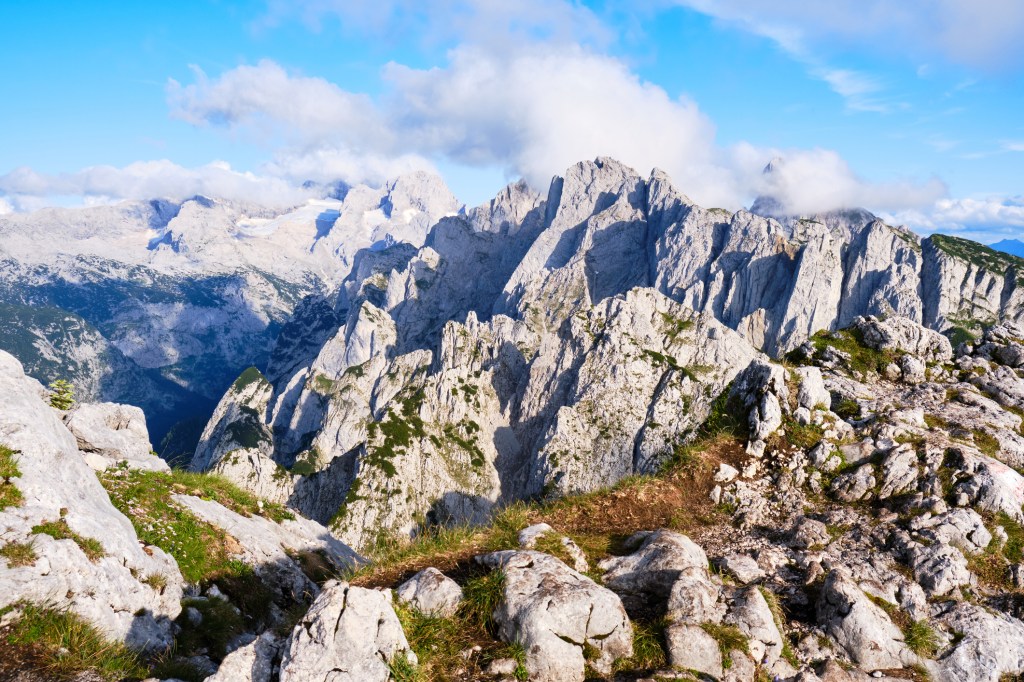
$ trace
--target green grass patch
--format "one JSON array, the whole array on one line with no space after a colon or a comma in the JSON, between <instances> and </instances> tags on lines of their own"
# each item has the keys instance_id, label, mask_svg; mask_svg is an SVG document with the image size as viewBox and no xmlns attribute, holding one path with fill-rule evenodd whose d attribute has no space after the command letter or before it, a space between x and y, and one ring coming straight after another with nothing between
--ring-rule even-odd
<instances>
[{"instance_id":1,"label":"green grass patch","mask_svg":"<svg viewBox=\"0 0 1024 682\"><path fill-rule=\"evenodd\" d=\"M758 588L772 612L773 618L782 638L782 646L781 657L791 665L797 668L800 668L800 663L787 636L785 626L785 616L777 596L769 590L763 587Z\"/></svg>"},{"instance_id":2,"label":"green grass patch","mask_svg":"<svg viewBox=\"0 0 1024 682\"><path fill-rule=\"evenodd\" d=\"M856 420L861 418L862 414L862 410L860 404L855 400L848 398L842 398L836 405L832 411L845 420Z\"/></svg>"},{"instance_id":3,"label":"green grass patch","mask_svg":"<svg viewBox=\"0 0 1024 682\"><path fill-rule=\"evenodd\" d=\"M913 621L903 630L905 643L911 651L920 656L927 658L934 658L938 651L939 646L939 642L937 634L933 627L926 621Z\"/></svg>"},{"instance_id":4,"label":"green grass patch","mask_svg":"<svg viewBox=\"0 0 1024 682\"><path fill-rule=\"evenodd\" d=\"M14 483L12 479L22 476L15 459L16 451L0 443L0 511L9 507L16 507L21 505L23 501L23 495Z\"/></svg>"},{"instance_id":5,"label":"green grass patch","mask_svg":"<svg viewBox=\"0 0 1024 682\"><path fill-rule=\"evenodd\" d=\"M227 654L227 646L233 639L246 630L245 620L229 601L219 598L196 598L182 600L182 613L176 621L181 629L176 639L177 651L187 656L205 650L214 658L219 660ZM203 620L197 625L193 625L188 616L188 608L195 608L201 615Z\"/></svg>"},{"instance_id":6,"label":"green grass patch","mask_svg":"<svg viewBox=\"0 0 1024 682\"><path fill-rule=\"evenodd\" d=\"M810 340L815 349L814 356L819 358L829 347L848 356L847 365L851 372L862 377L866 377L873 373L881 374L887 365L897 359L897 353L887 350L882 351L870 348L864 344L862 334L856 327L830 332L825 330L817 332ZM797 362L807 359L795 356L792 352L787 358Z\"/></svg>"},{"instance_id":7,"label":"green grass patch","mask_svg":"<svg viewBox=\"0 0 1024 682\"><path fill-rule=\"evenodd\" d=\"M670 622L668 618L664 616L653 621L639 620L633 620L633 654L630 658L620 659L615 662L615 671L650 671L668 667L665 644L666 640L665 632Z\"/></svg>"},{"instance_id":8,"label":"green grass patch","mask_svg":"<svg viewBox=\"0 0 1024 682\"><path fill-rule=\"evenodd\" d=\"M83 537L71 529L63 517L57 520L45 522L32 527L31 533L48 535L57 540L73 540L80 548L90 561L95 562L106 555L105 551L101 543L97 539Z\"/></svg>"},{"instance_id":9,"label":"green grass patch","mask_svg":"<svg viewBox=\"0 0 1024 682\"><path fill-rule=\"evenodd\" d=\"M8 644L21 648L31 662L31 667L60 679L68 679L81 672L90 671L111 682L127 679L146 678L147 672L140 663L138 655L122 644L109 641L94 627L75 614L67 610L48 608L32 604L18 604L22 616L2 632Z\"/></svg>"},{"instance_id":10,"label":"green grass patch","mask_svg":"<svg viewBox=\"0 0 1024 682\"><path fill-rule=\"evenodd\" d=\"M242 372L232 385L232 390L237 394L254 383L261 382L269 384L263 374L255 367L251 366Z\"/></svg>"},{"instance_id":11,"label":"green grass patch","mask_svg":"<svg viewBox=\"0 0 1024 682\"><path fill-rule=\"evenodd\" d=\"M997 251L980 243L958 237L939 234L935 234L928 238L938 250L994 273L1005 275L1012 266L1018 273L1024 272L1024 259Z\"/></svg>"},{"instance_id":12,"label":"green grass patch","mask_svg":"<svg viewBox=\"0 0 1024 682\"><path fill-rule=\"evenodd\" d=\"M2 557L7 561L8 567L12 568L33 565L38 558L34 548L34 541L24 542L11 541L5 544L0 550L0 557Z\"/></svg>"},{"instance_id":13,"label":"green grass patch","mask_svg":"<svg viewBox=\"0 0 1024 682\"><path fill-rule=\"evenodd\" d=\"M701 625L703 630L716 640L722 656L723 668L727 670L733 666L732 654L733 650L749 654L749 640L735 625L716 624L708 622Z\"/></svg>"},{"instance_id":14,"label":"green grass patch","mask_svg":"<svg viewBox=\"0 0 1024 682\"><path fill-rule=\"evenodd\" d=\"M418 667L407 666L408 661L396 660L391 663L392 674L396 679L411 682L424 682L436 680L465 679L457 670L475 672L471 679L482 679L482 669L493 659L510 658L518 663L514 676L518 681L528 679L523 648L515 643L502 643L497 641L492 615L502 597L505 578L501 570L470 577L463 586L464 599L453 617L437 617L421 613L408 605L396 604L395 609L411 648L418 658ZM461 654L476 645L482 647L479 656L468 659ZM481 670L472 670L473 666L479 666Z\"/></svg>"},{"instance_id":15,"label":"green grass patch","mask_svg":"<svg viewBox=\"0 0 1024 682\"><path fill-rule=\"evenodd\" d=\"M813 423L809 424L803 425L794 419L787 417L784 421L785 438L792 445L804 450L808 450L819 444L824 439L824 430L822 426Z\"/></svg>"},{"instance_id":16,"label":"green grass patch","mask_svg":"<svg viewBox=\"0 0 1024 682\"><path fill-rule=\"evenodd\" d=\"M899 627L902 631L906 632L913 624L908 614L902 610L899 606L888 601L882 598L867 592L864 593L870 601L883 610L893 623Z\"/></svg>"},{"instance_id":17,"label":"green grass patch","mask_svg":"<svg viewBox=\"0 0 1024 682\"><path fill-rule=\"evenodd\" d=\"M985 455L996 458L1000 451L1000 445L998 440L993 436L987 432L981 429L973 429L972 434L975 446Z\"/></svg>"},{"instance_id":18,"label":"green grass patch","mask_svg":"<svg viewBox=\"0 0 1024 682\"><path fill-rule=\"evenodd\" d=\"M281 506L265 503L261 512L257 499L220 476L174 470L170 473L116 469L102 474L100 479L110 496L112 503L131 520L138 536L143 542L157 546L175 558L184 577L189 582L200 583L218 574L232 573L237 566L229 557L232 540L220 529L201 520L193 514L173 502L172 494L188 494L217 502L242 515L261 514L276 521L294 517Z\"/></svg>"},{"instance_id":19,"label":"green grass patch","mask_svg":"<svg viewBox=\"0 0 1024 682\"><path fill-rule=\"evenodd\" d=\"M149 671L150 676L160 680L180 680L184 682L204 682L207 675L188 659L178 656L175 651L170 651L153 662Z\"/></svg>"}]
</instances>

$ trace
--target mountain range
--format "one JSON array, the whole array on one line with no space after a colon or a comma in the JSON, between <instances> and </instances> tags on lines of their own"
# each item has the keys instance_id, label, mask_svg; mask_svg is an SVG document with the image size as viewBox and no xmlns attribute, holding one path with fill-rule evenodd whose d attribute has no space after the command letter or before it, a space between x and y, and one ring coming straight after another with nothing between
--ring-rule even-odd
<instances>
[{"instance_id":1,"label":"mountain range","mask_svg":"<svg viewBox=\"0 0 1024 682\"><path fill-rule=\"evenodd\" d=\"M479 208L461 207L435 176L416 174L373 188L336 188L331 198L276 211L200 197L0 218L4 294L0 389L0 679L223 682L629 681L667 679L728 681L847 682L873 679L1006 682L1024 673L1024 327L1019 258L963 239L935 234L925 239L859 209L789 217L767 196L736 213L695 205L659 170L645 177L610 158L574 164L542 194L515 182ZM76 400L32 377L75 381ZM164 460L150 451L162 428Z\"/></svg>"},{"instance_id":2,"label":"mountain range","mask_svg":"<svg viewBox=\"0 0 1024 682\"><path fill-rule=\"evenodd\" d=\"M333 188L332 197L295 208L275 210L199 197L176 203L158 200L78 209L45 209L34 213L0 216L0 330L0 347L20 357L34 377L48 383L60 378L72 381L83 400L111 400L139 405L146 410L156 447L171 433L162 454L172 457L190 452L217 399L245 366L266 364L271 343L297 303L311 293L331 294L348 272L358 249L379 248L391 239L420 245L430 225L460 207L437 176L413 174L379 187Z\"/></svg>"},{"instance_id":3,"label":"mountain range","mask_svg":"<svg viewBox=\"0 0 1024 682\"><path fill-rule=\"evenodd\" d=\"M954 236L921 237L857 209L801 218L697 207L657 169L647 178L609 158L574 165L541 196L520 183L511 185L486 205L442 219L430 229L421 248L405 243L359 253L336 296L307 298L280 332L265 372L247 371L223 397L200 440L191 468L217 471L266 498L288 504L335 529L346 542L359 547L384 530L413 535L424 519L470 521L486 518L493 506L531 497L592 491L656 469L695 434L718 396L755 357L782 359L820 332L846 328L862 316L897 316L947 334L957 343L978 337L984 326L1024 316L1021 260ZM752 207L768 214L773 202L762 198Z\"/></svg>"}]
</instances>

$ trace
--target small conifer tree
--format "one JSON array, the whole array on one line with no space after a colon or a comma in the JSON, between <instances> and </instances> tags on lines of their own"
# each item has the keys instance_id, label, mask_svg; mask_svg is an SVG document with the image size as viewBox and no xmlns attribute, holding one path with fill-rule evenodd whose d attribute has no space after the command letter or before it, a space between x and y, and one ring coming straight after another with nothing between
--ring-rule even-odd
<instances>
[{"instance_id":1,"label":"small conifer tree","mask_svg":"<svg viewBox=\"0 0 1024 682\"><path fill-rule=\"evenodd\" d=\"M69 410L74 404L74 387L69 381L62 379L58 379L50 384L50 405L55 408L61 410Z\"/></svg>"}]
</instances>

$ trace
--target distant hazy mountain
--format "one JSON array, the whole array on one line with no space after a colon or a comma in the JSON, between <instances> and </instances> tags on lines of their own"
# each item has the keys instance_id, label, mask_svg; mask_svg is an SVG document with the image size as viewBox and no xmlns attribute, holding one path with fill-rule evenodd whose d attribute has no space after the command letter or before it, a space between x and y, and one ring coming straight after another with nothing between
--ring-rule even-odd
<instances>
[{"instance_id":1,"label":"distant hazy mountain","mask_svg":"<svg viewBox=\"0 0 1024 682\"><path fill-rule=\"evenodd\" d=\"M331 295L349 273L357 250L403 241L420 246L429 228L446 214L458 212L460 205L438 177L417 172L390 182L381 188L352 187L341 196L278 211L198 196L180 203L157 200L78 209L54 208L0 217L0 348L17 356L32 375L46 383L62 376L74 382L79 398L137 404L145 410L156 446L178 421L204 424L216 400L242 370L251 365L266 368L272 342L297 303L310 294ZM191 451L198 430L174 428L175 450Z\"/></svg>"},{"instance_id":2,"label":"distant hazy mountain","mask_svg":"<svg viewBox=\"0 0 1024 682\"><path fill-rule=\"evenodd\" d=\"M991 244L991 248L1009 254L1019 257L1024 257L1024 242L1016 239L1005 239L998 242Z\"/></svg>"}]
</instances>

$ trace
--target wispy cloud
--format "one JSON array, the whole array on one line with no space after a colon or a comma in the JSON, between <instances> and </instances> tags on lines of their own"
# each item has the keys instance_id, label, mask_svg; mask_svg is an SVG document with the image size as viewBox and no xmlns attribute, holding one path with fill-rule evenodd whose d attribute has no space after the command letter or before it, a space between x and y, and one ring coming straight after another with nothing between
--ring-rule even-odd
<instances>
[{"instance_id":1,"label":"wispy cloud","mask_svg":"<svg viewBox=\"0 0 1024 682\"><path fill-rule=\"evenodd\" d=\"M877 96L883 89L883 85L880 79L858 71L847 69L816 69L811 73L826 82L832 90L844 98L847 108L856 111L868 111L882 113L887 113L893 109L893 105L882 100Z\"/></svg>"},{"instance_id":2,"label":"wispy cloud","mask_svg":"<svg viewBox=\"0 0 1024 682\"><path fill-rule=\"evenodd\" d=\"M1024 140L1003 140L1000 145L1004 151L1013 152L1024 152Z\"/></svg>"},{"instance_id":3,"label":"wispy cloud","mask_svg":"<svg viewBox=\"0 0 1024 682\"><path fill-rule=\"evenodd\" d=\"M886 0L833 0L826 2L811 0L775 0L771 3L760 0L675 0L679 3L773 40L786 50L803 58L820 51L837 42L853 46L908 55L931 57L974 68L1019 71L1024 67L1024 43L1019 39L1024 32L1024 4L1016 0L907 0L897 3Z\"/></svg>"},{"instance_id":4,"label":"wispy cloud","mask_svg":"<svg viewBox=\"0 0 1024 682\"><path fill-rule=\"evenodd\" d=\"M130 198L143 199L162 197L178 199L200 194L270 205L290 205L305 199L310 193L295 184L280 178L235 171L227 163L215 162L198 168L188 169L166 160L134 163L124 167L100 166L90 167L74 173L42 174L28 168L19 168L0 176L0 194L8 195L7 208L34 209L40 205L32 197L71 196L107 200Z\"/></svg>"}]
</instances>

